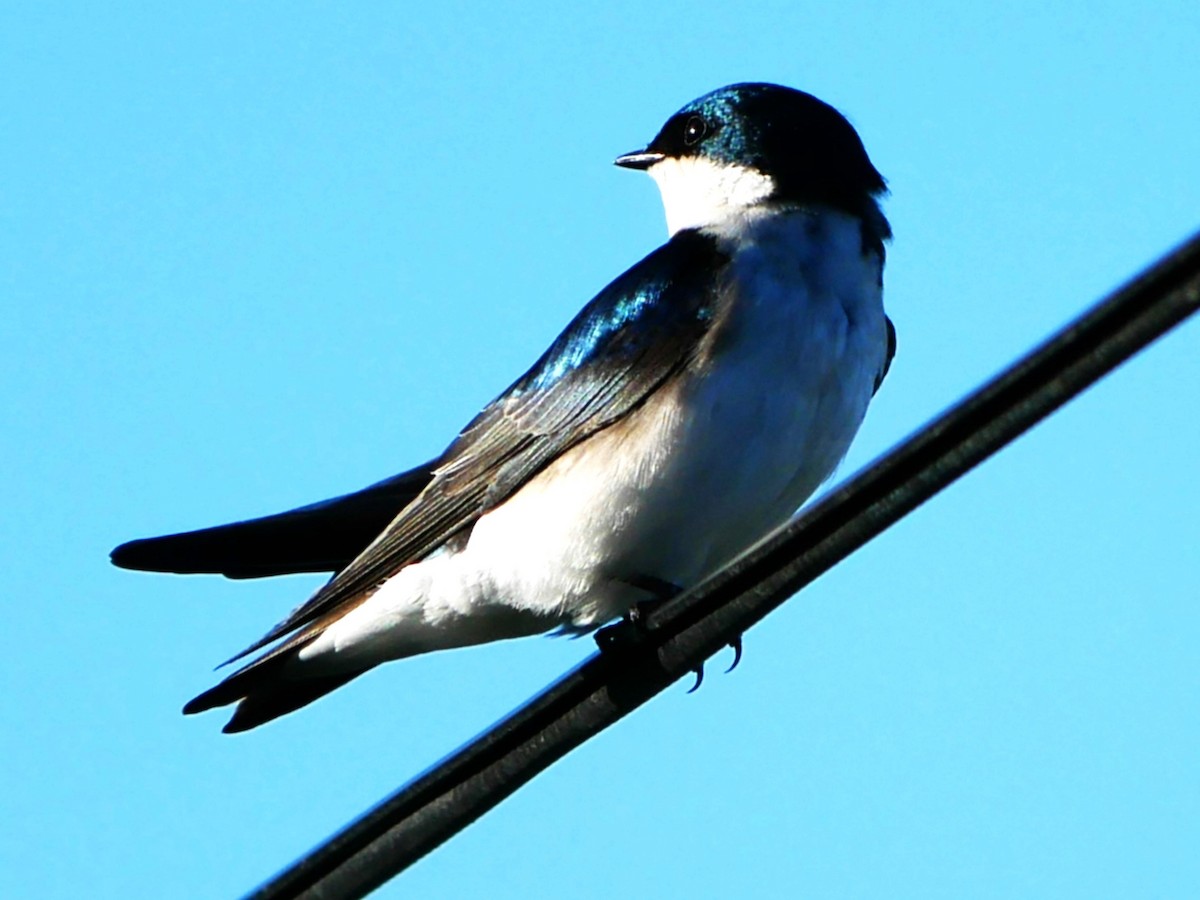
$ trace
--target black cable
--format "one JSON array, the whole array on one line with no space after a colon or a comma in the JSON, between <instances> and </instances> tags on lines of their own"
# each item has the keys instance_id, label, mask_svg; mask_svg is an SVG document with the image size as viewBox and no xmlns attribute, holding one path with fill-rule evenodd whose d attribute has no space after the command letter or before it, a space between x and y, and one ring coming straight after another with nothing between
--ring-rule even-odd
<instances>
[{"instance_id":1,"label":"black cable","mask_svg":"<svg viewBox=\"0 0 1200 900\"><path fill-rule=\"evenodd\" d=\"M652 611L637 632L622 624L609 631L606 647L482 735L441 761L250 895L261 900L298 897L348 898L366 895L469 824L558 759L698 666L819 575L1200 308L1200 237L1196 235L1006 370L704 583Z\"/></svg>"}]
</instances>

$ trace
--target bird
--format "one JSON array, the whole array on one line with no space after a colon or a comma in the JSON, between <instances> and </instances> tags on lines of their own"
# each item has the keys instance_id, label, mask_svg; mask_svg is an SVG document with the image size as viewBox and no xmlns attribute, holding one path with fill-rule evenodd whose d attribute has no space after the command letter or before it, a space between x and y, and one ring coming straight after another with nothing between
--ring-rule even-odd
<instances>
[{"instance_id":1,"label":"bird","mask_svg":"<svg viewBox=\"0 0 1200 900\"><path fill-rule=\"evenodd\" d=\"M837 109L808 93L774 83L738 83L707 93L672 114L647 146L616 157L616 166L648 173L660 190L669 238L590 300L533 365L477 414L436 459L353 493L266 517L121 544L110 555L117 567L250 578L300 572L331 572L329 580L263 636L223 665L257 656L184 705L187 714L235 704L224 732L246 731L306 705L382 663L433 651L549 632L582 635L698 582L793 516L843 459L895 355L895 330L883 307L883 269L891 228L879 204L888 190L855 129Z\"/></svg>"}]
</instances>

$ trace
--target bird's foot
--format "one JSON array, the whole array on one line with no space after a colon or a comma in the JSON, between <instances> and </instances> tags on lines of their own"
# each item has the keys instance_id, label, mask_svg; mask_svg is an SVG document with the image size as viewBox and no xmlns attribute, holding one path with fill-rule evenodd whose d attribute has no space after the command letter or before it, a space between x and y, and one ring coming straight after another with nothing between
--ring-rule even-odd
<instances>
[{"instance_id":1,"label":"bird's foot","mask_svg":"<svg viewBox=\"0 0 1200 900\"><path fill-rule=\"evenodd\" d=\"M734 659L730 666L725 670L726 674L730 673L737 667L741 660L742 656L742 639L740 635L728 644L735 654ZM690 694L698 690L704 679L704 664L702 663L693 670L696 679L692 686L688 689L687 693Z\"/></svg>"},{"instance_id":2,"label":"bird's foot","mask_svg":"<svg viewBox=\"0 0 1200 900\"><path fill-rule=\"evenodd\" d=\"M648 633L646 623L648 616L665 602L682 592L683 588L671 582L649 575L636 575L622 580L631 586L643 590L652 595L649 599L638 600L628 609L620 621L596 631L595 640L602 651L634 646L642 642Z\"/></svg>"},{"instance_id":3,"label":"bird's foot","mask_svg":"<svg viewBox=\"0 0 1200 900\"><path fill-rule=\"evenodd\" d=\"M640 617L643 621L648 612L660 606L665 602L682 592L682 588L676 584L651 576L641 576L635 579L629 579L628 583L654 594L654 599L641 601L633 607L630 613L631 618L636 624ZM692 670L696 680L686 693L690 694L699 689L704 679L704 663Z\"/></svg>"},{"instance_id":4,"label":"bird's foot","mask_svg":"<svg viewBox=\"0 0 1200 900\"><path fill-rule=\"evenodd\" d=\"M643 642L648 633L646 622L648 616L665 602L681 593L683 588L671 582L649 575L640 575L624 579L627 584L650 593L653 597L634 603L620 621L596 631L595 642L603 652L633 647ZM739 634L729 645L734 651L734 659L725 673L732 672L740 663L742 656L742 639ZM704 679L704 666L702 662L693 671L696 680L686 693L692 694L699 689Z\"/></svg>"}]
</instances>

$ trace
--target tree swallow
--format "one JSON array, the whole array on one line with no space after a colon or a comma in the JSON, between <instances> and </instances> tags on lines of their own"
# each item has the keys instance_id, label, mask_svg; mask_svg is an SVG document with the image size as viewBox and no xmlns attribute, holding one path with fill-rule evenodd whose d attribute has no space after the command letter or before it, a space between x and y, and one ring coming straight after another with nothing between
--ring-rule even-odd
<instances>
[{"instance_id":1,"label":"tree swallow","mask_svg":"<svg viewBox=\"0 0 1200 900\"><path fill-rule=\"evenodd\" d=\"M271 648L183 707L186 714L237 703L225 732L244 731L305 705L381 663L432 651L545 632L585 633L659 595L696 583L790 517L842 460L893 357L896 337L882 306L883 248L891 230L877 203L886 188L852 125L835 109L807 93L768 83L728 85L694 101L671 117L645 149L617 157L617 166L649 172L661 191L670 238L592 298L533 366L478 414L436 460L357 492L265 518L126 543L112 552L113 563L125 568L246 578L297 572L332 571L333 577L287 617L231 661Z\"/></svg>"}]
</instances>

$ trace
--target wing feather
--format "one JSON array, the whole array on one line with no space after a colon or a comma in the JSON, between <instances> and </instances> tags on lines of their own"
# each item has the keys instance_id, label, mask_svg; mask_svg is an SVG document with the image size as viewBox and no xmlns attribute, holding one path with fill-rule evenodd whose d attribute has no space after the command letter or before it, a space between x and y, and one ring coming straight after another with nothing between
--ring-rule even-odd
<instances>
[{"instance_id":1,"label":"wing feather","mask_svg":"<svg viewBox=\"0 0 1200 900\"><path fill-rule=\"evenodd\" d=\"M582 310L533 367L475 417L441 457L431 482L364 551L313 596L239 656L246 655L303 626L328 619L353 606L401 568L424 557L470 527L488 509L500 504L567 449L615 422L643 403L662 383L690 361L711 326L723 268L729 262L710 237L684 230L610 284Z\"/></svg>"}]
</instances>

